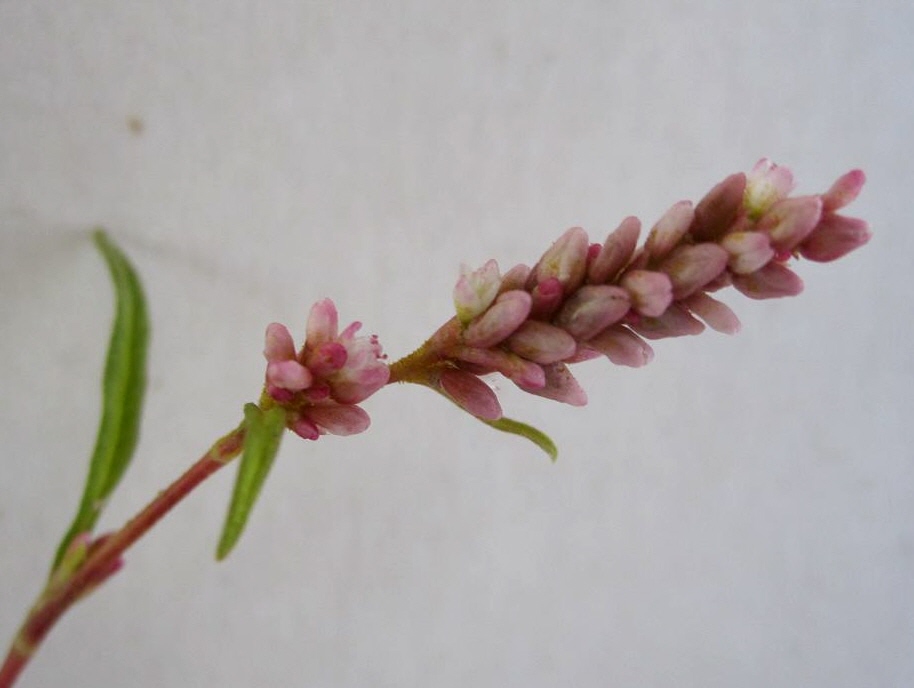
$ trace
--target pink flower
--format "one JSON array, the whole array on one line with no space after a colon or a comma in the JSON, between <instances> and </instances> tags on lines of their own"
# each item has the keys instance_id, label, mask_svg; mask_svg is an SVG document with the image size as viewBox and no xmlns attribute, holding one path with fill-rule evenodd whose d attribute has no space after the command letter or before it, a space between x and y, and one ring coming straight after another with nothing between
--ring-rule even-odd
<instances>
[{"instance_id":1,"label":"pink flower","mask_svg":"<svg viewBox=\"0 0 914 688\"><path fill-rule=\"evenodd\" d=\"M753 168L747 176L743 204L750 218L754 220L758 219L777 202L787 197L794 187L793 175L789 169L775 164L767 158L762 158Z\"/></svg>"},{"instance_id":2,"label":"pink flower","mask_svg":"<svg viewBox=\"0 0 914 688\"><path fill-rule=\"evenodd\" d=\"M356 337L361 324L356 321L339 333L337 309L330 299L325 299L312 306L306 327L307 338L301 350L296 352L291 334L285 326L275 323L267 327L264 354L267 360L266 392L275 402L289 409L289 427L303 438L314 439L324 433L347 435L364 431L371 422L366 412L355 405L367 398L387 383L390 373L377 337Z\"/></svg>"}]
</instances>

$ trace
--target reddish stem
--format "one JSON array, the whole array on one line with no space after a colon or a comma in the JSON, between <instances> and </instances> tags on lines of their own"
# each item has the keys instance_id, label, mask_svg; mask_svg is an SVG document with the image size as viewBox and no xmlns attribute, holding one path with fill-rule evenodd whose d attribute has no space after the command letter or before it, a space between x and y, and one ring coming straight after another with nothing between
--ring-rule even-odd
<instances>
[{"instance_id":1,"label":"reddish stem","mask_svg":"<svg viewBox=\"0 0 914 688\"><path fill-rule=\"evenodd\" d=\"M11 646L0 672L0 688L10 688L32 655L59 618L72 604L99 584L116 569L122 554L197 486L241 452L245 432L242 425L213 444L209 451L168 487L157 495L149 504L118 531L105 538L96 548L91 549L86 559L73 574L58 584L52 584L44 590L26 618Z\"/></svg>"}]
</instances>

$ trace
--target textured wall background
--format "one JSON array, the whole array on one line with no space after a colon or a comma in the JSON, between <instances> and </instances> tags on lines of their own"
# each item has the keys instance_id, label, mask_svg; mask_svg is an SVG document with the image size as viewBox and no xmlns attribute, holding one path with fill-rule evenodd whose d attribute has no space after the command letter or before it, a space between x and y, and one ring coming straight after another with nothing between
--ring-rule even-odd
<instances>
[{"instance_id":1,"label":"textured wall background","mask_svg":"<svg viewBox=\"0 0 914 688\"><path fill-rule=\"evenodd\" d=\"M9 638L44 577L48 558L76 502L99 411L98 381L111 311L110 286L85 229L103 223L133 257L145 279L155 322L148 410L139 453L103 523L115 528L235 422L262 382L262 327L276 319L301 332L309 304L329 294L347 320L361 318L394 357L407 353L451 313L450 293L459 263L532 261L566 227L578 224L601 236L629 213L651 223L675 200L700 197L716 181L766 155L794 168L803 192L824 191L836 175L859 165L871 180L851 212L873 222L872 245L834 266L800 265L808 291L795 301L755 303L731 296L744 332L661 342L651 367L633 372L598 361L581 366L592 404L581 411L522 396L503 385L506 410L551 432L563 454L555 466L520 439L499 436L419 389L389 388L366 405L375 423L365 436L308 443L287 440L242 544L225 565L211 558L234 473L217 476L130 553L126 571L63 620L21 681L27 686L898 686L914 684L914 503L910 266L914 249L911 228L914 5L901 1L528 2L20 2L0 0L0 437L0 639Z\"/></svg>"}]
</instances>

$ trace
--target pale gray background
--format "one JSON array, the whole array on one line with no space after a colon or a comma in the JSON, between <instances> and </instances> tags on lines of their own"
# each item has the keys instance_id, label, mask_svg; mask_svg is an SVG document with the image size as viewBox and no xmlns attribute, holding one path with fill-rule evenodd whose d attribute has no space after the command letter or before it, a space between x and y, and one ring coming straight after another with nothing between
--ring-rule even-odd
<instances>
[{"instance_id":1,"label":"pale gray background","mask_svg":"<svg viewBox=\"0 0 914 688\"><path fill-rule=\"evenodd\" d=\"M592 403L581 411L524 396L501 384L508 413L549 430L563 450L557 466L520 439L497 435L420 389L390 388L366 404L375 424L365 436L286 442L245 538L226 564L211 558L234 473L217 475L129 555L126 571L63 620L24 677L21 686L904 686L914 684L914 536L911 317L914 4L898 1L637 2L33 2L0 0L0 437L0 640L9 638L41 582L51 552L76 502L99 407L98 380L112 305L106 273L84 230L103 222L135 260L147 284L155 324L147 411L140 450L102 525L116 527L235 422L262 382L261 331L275 319L301 333L309 304L329 294L347 321L361 318L394 357L405 354L451 313L450 294L459 263L532 261L565 228L578 223L601 236L629 213L651 223L675 200L700 197L714 182L766 155L794 167L802 192L824 191L836 175L858 165L868 172L869 184L851 212L873 222L872 245L836 265L799 265L808 290L801 298L761 304L730 296L745 325L742 334L661 342L654 364L638 372L595 361L579 368ZM143 120L142 134L131 133L128 118Z\"/></svg>"}]
</instances>

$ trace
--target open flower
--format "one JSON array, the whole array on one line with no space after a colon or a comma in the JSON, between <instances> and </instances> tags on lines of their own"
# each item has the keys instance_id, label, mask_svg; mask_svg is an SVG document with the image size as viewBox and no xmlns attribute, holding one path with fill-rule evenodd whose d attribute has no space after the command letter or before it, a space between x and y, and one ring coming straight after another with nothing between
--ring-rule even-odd
<instances>
[{"instance_id":1,"label":"open flower","mask_svg":"<svg viewBox=\"0 0 914 688\"><path fill-rule=\"evenodd\" d=\"M367 413L356 404L366 399L387 383L390 373L377 336L356 336L362 324L356 321L339 333L337 309L331 299L325 299L312 306L306 329L307 339L301 349L296 351L292 337L287 328L275 322L267 327L264 353L267 363L265 387L266 394L275 402L285 407L289 413L289 428L307 439L316 439L322 434L349 435L364 431L371 423Z\"/></svg>"}]
</instances>

